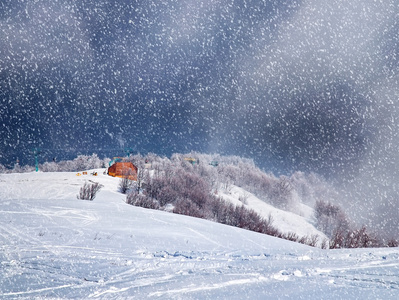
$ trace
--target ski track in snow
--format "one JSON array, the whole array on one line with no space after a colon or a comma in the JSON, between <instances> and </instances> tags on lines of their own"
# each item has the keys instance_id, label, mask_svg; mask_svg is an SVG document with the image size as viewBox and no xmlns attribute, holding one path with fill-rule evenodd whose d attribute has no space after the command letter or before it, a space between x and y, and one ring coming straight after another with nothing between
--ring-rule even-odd
<instances>
[{"instance_id":1,"label":"ski track in snow","mask_svg":"<svg viewBox=\"0 0 399 300\"><path fill-rule=\"evenodd\" d=\"M321 250L263 235L194 218L129 206L121 201L121 195L115 192L118 182L101 176L96 180L107 185L94 201L83 201L70 196L77 193L82 182L72 174L23 174L10 176L1 176L0 185L2 192L0 200L0 268L0 299L64 298L117 299L288 299L296 298L311 299L396 299L399 294L399 249L369 249ZM45 194L50 195L54 188L49 184L54 176L55 182L65 182L66 197L58 193L55 198L40 198ZM46 181L41 190L30 189L40 181ZM9 185L17 191L4 192ZM26 183L12 185L15 180ZM35 176L35 180L28 180L29 176Z\"/></svg>"}]
</instances>

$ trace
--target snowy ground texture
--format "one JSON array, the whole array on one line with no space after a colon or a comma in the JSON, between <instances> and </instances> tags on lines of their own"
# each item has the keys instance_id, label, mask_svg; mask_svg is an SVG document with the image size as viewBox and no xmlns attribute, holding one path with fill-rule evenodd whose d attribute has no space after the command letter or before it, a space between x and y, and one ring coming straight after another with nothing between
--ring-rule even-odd
<instances>
[{"instance_id":1,"label":"snowy ground texture","mask_svg":"<svg viewBox=\"0 0 399 300\"><path fill-rule=\"evenodd\" d=\"M399 299L399 252L398 248L341 250L323 250L199 219L158 211L148 210L124 204L124 196L117 192L119 179L109 177L101 173L96 177L90 175L77 177L75 173L33 173L0 175L0 299L63 299L68 298L93 299ZM91 180L105 185L94 201L77 200L76 196L84 182Z\"/></svg>"}]
</instances>

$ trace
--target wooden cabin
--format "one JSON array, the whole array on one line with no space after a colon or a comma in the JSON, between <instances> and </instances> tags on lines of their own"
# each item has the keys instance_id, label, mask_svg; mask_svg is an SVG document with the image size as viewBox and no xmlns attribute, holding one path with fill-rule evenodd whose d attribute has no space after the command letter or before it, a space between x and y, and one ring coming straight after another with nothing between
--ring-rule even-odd
<instances>
[{"instance_id":1,"label":"wooden cabin","mask_svg":"<svg viewBox=\"0 0 399 300\"><path fill-rule=\"evenodd\" d=\"M122 178L123 177L127 176L130 180L134 180L137 181L137 176L138 168L131 162L116 162L110 166L107 173L109 176Z\"/></svg>"}]
</instances>

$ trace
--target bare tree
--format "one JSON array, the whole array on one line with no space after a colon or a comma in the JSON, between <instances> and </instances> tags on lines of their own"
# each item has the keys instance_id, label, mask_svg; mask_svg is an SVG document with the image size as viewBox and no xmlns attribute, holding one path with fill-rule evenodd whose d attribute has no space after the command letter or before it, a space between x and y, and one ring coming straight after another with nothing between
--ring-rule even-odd
<instances>
[{"instance_id":1,"label":"bare tree","mask_svg":"<svg viewBox=\"0 0 399 300\"><path fill-rule=\"evenodd\" d=\"M244 190L244 192L240 195L238 200L244 204L248 204L248 199L250 196L250 194Z\"/></svg>"},{"instance_id":2,"label":"bare tree","mask_svg":"<svg viewBox=\"0 0 399 300\"><path fill-rule=\"evenodd\" d=\"M275 180L271 187L270 196L272 203L278 207L283 209L288 210L293 207L293 199L292 195L293 187L290 182L289 178L285 176L281 176L279 179Z\"/></svg>"},{"instance_id":3,"label":"bare tree","mask_svg":"<svg viewBox=\"0 0 399 300\"><path fill-rule=\"evenodd\" d=\"M315 207L315 215L317 222L316 227L330 237L330 238L337 234L340 231L345 231L349 230L349 222L344 212L340 206L333 204L329 202L321 201L317 201Z\"/></svg>"},{"instance_id":4,"label":"bare tree","mask_svg":"<svg viewBox=\"0 0 399 300\"><path fill-rule=\"evenodd\" d=\"M85 182L84 186L80 188L80 191L78 196L77 194L77 198L83 200L88 200L93 201L96 196L97 192L104 186L96 182L92 183L89 183Z\"/></svg>"},{"instance_id":5,"label":"bare tree","mask_svg":"<svg viewBox=\"0 0 399 300\"><path fill-rule=\"evenodd\" d=\"M144 168L139 168L137 174L137 193L139 193L142 188L145 181L148 180L149 174L148 170L147 170Z\"/></svg>"},{"instance_id":6,"label":"bare tree","mask_svg":"<svg viewBox=\"0 0 399 300\"><path fill-rule=\"evenodd\" d=\"M127 195L126 202L127 203L131 205L137 206L150 209L159 209L159 205L158 201L151 198L146 195L135 193L137 192L132 192Z\"/></svg>"},{"instance_id":7,"label":"bare tree","mask_svg":"<svg viewBox=\"0 0 399 300\"><path fill-rule=\"evenodd\" d=\"M388 241L387 246L390 247L399 247L399 241L396 239L392 238Z\"/></svg>"},{"instance_id":8,"label":"bare tree","mask_svg":"<svg viewBox=\"0 0 399 300\"><path fill-rule=\"evenodd\" d=\"M123 193L121 194L126 194L133 186L133 182L130 178L129 180L129 176L124 175L120 180L118 190L119 188L119 192Z\"/></svg>"}]
</instances>

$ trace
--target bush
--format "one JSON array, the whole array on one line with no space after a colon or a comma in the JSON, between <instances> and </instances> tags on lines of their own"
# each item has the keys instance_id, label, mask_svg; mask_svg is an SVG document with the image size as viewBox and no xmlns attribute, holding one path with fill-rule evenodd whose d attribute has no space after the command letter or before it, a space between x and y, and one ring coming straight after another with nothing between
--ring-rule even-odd
<instances>
[{"instance_id":1,"label":"bush","mask_svg":"<svg viewBox=\"0 0 399 300\"><path fill-rule=\"evenodd\" d=\"M286 234L285 233L284 238L290 241L296 242L300 239L298 235L296 233L290 232Z\"/></svg>"},{"instance_id":2,"label":"bush","mask_svg":"<svg viewBox=\"0 0 399 300\"><path fill-rule=\"evenodd\" d=\"M205 218L203 213L200 209L195 203L188 199L181 199L181 198L176 201L173 211L173 213L185 215L193 217L201 218Z\"/></svg>"},{"instance_id":3,"label":"bush","mask_svg":"<svg viewBox=\"0 0 399 300\"><path fill-rule=\"evenodd\" d=\"M126 201L128 204L140 207L151 209L159 209L159 204L157 201L150 198L145 195L141 194L139 194L136 192L132 192L128 194Z\"/></svg>"},{"instance_id":4,"label":"bush","mask_svg":"<svg viewBox=\"0 0 399 300\"><path fill-rule=\"evenodd\" d=\"M85 182L84 186L80 188L80 191L78 196L77 194L77 198L83 200L88 200L93 201L96 196L97 192L104 186L96 182L91 184L86 182Z\"/></svg>"},{"instance_id":5,"label":"bush","mask_svg":"<svg viewBox=\"0 0 399 300\"><path fill-rule=\"evenodd\" d=\"M399 247L399 241L395 239L394 240L393 238L389 240L387 244L388 247Z\"/></svg>"},{"instance_id":6,"label":"bush","mask_svg":"<svg viewBox=\"0 0 399 300\"><path fill-rule=\"evenodd\" d=\"M118 190L123 194L126 194L129 190L134 189L135 185L135 183L133 180L129 179L130 174L126 174L128 175L125 175L120 179L119 184Z\"/></svg>"},{"instance_id":7,"label":"bush","mask_svg":"<svg viewBox=\"0 0 399 300\"><path fill-rule=\"evenodd\" d=\"M340 206L332 204L333 203L322 201L317 201L315 207L315 215L317 222L316 227L323 232L330 238L335 234L340 231L345 231L349 230L349 222L344 212Z\"/></svg>"},{"instance_id":8,"label":"bush","mask_svg":"<svg viewBox=\"0 0 399 300\"><path fill-rule=\"evenodd\" d=\"M279 179L274 181L270 188L269 194L272 204L277 207L285 210L289 210L293 208L294 207L293 198L293 187L290 182L289 178L285 176L281 176Z\"/></svg>"},{"instance_id":9,"label":"bush","mask_svg":"<svg viewBox=\"0 0 399 300\"><path fill-rule=\"evenodd\" d=\"M168 204L173 204L178 199L179 195L178 191L177 191L170 186L163 186L160 190L156 197L158 200L161 206L165 206Z\"/></svg>"},{"instance_id":10,"label":"bush","mask_svg":"<svg viewBox=\"0 0 399 300\"><path fill-rule=\"evenodd\" d=\"M349 230L344 230L340 228L335 231L333 236L330 241L330 249L347 248L361 248L380 247L384 245L375 235L368 232L365 226L363 226L359 229Z\"/></svg>"}]
</instances>

